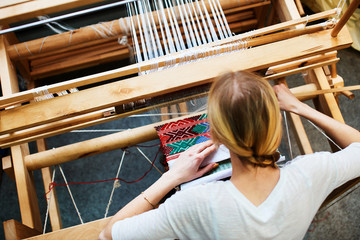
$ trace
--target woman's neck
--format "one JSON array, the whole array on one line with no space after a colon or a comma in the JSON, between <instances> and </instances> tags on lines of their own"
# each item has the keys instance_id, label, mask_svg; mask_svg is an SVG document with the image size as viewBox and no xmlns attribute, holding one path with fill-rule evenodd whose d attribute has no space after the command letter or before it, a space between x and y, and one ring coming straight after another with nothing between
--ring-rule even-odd
<instances>
[{"instance_id":1,"label":"woman's neck","mask_svg":"<svg viewBox=\"0 0 360 240\"><path fill-rule=\"evenodd\" d=\"M234 153L230 153L232 165L232 176L230 180L236 188L256 206L260 205L267 197L271 192L276 185L280 177L280 170L271 166L267 167L259 167L240 159Z\"/></svg>"}]
</instances>

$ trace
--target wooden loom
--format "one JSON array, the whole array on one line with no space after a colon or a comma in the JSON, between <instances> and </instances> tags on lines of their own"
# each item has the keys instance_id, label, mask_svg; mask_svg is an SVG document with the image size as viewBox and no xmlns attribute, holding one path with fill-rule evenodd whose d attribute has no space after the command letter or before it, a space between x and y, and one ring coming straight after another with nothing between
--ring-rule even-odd
<instances>
[{"instance_id":1,"label":"wooden loom","mask_svg":"<svg viewBox=\"0 0 360 240\"><path fill-rule=\"evenodd\" d=\"M247 43L253 47L244 51L232 53L166 70L94 87L75 93L39 102L34 102L20 106L21 103L28 102L34 98L34 91L30 90L18 93L16 76L14 65L31 79L31 72L27 71L24 62L35 59L46 61L53 50L53 55L60 54L57 49L62 43L56 43L53 48L36 56L26 56L26 51L21 52L20 43L17 49L22 57L14 55L15 43L11 37L0 37L0 59L2 68L0 72L3 95L0 99L0 106L4 109L0 113L0 147L11 147L11 158L4 159L6 172L13 173L16 181L22 220L22 224L12 220L3 223L7 239L25 238L40 234L42 226L31 174L31 170L42 169L45 189L50 184L52 175L50 166L77 159L87 156L156 139L157 135L153 126L158 124L145 126L106 136L64 146L56 149L46 150L44 138L69 131L135 114L148 110L145 108L119 114L113 113L104 118L104 113L120 105L175 92L210 83L214 77L225 71L248 70L252 71L267 70L269 80L285 81L283 77L308 70L310 76L306 85L292 90L307 99L315 97L317 109L344 123L335 95L330 92L320 96L304 92L305 87L308 91L320 90L325 91L340 88L341 93L351 97L351 93L344 89L342 80L336 73L335 63L339 60L336 56L336 50L351 46L351 39L345 27L334 37L329 36L333 30L322 30L323 26L303 27L305 23L335 15L335 10L301 18L294 2L285 0L272 2L283 22L229 39L211 44L211 49L242 38L253 37ZM78 235L78 237L95 238L106 223L107 218L62 230L56 198L52 198L50 205L50 215L53 232L33 238L56 239L62 237ZM136 73L151 68L151 63L146 62L47 86L46 90L51 93ZM299 117L289 113L302 154L312 153L312 149ZM356 183L358 179L346 184L333 192L324 204L327 204ZM27 142L37 140L39 153L29 154ZM95 40L90 44L82 43L75 47L90 49L104 40ZM34 76L44 76L53 72L69 71L65 63L65 68L52 70L43 75L32 74ZM85 1L69 1L70 7L79 6L71 4L85 4ZM8 17L4 22L9 23L14 19L18 20L23 18ZM79 67L90 66L95 62L90 61ZM158 65L165 64L165 60L157 59ZM289 28L293 29L282 32L277 31ZM48 6L47 10L53 11L53 7ZM265 4L254 0L255 4ZM61 34L53 36L59 39ZM233 1L226 1L230 6ZM164 79L173 79L165 82Z\"/></svg>"}]
</instances>

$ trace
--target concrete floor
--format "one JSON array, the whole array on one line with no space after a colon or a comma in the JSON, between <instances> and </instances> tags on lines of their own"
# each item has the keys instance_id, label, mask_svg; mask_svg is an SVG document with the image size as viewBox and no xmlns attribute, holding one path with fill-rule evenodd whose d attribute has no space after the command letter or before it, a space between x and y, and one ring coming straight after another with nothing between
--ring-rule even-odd
<instances>
[{"instance_id":1,"label":"concrete floor","mask_svg":"<svg viewBox=\"0 0 360 240\"><path fill-rule=\"evenodd\" d=\"M330 207L322 211L315 217L314 222L310 227L305 239L360 239L360 189L355 189ZM123 150L117 150L82 159L61 165L69 182L85 182L115 178ZM105 210L108 202L112 187L112 182L94 184L72 185L70 187L84 222L90 221L104 217ZM121 183L120 187L116 189L108 215L113 215L120 208L145 189L161 175L153 168L141 181L131 184ZM3 173L0 191L0 221L15 219L21 222L15 183ZM360 84L360 53L352 49L339 50L340 61L338 65L338 73L345 79L345 85L353 85ZM126 150L126 151L125 159L120 174L121 178L130 181L140 178L151 166L134 146ZM68 227L73 225L80 224L80 222L65 186L56 186L63 226ZM347 124L360 130L360 100L358 96L352 101L340 95L340 108ZM48 147L53 148L104 135L109 133L90 132L92 133L68 133L47 139ZM154 118L143 118L127 118L96 126L88 129L125 129L143 125L153 122ZM307 122L303 121L308 133L314 151L326 151L330 149L325 138ZM34 171L34 178L36 183L39 202L42 219L45 219L46 205L40 171ZM158 149L157 141L142 144L153 147L138 146L152 161ZM301 76L297 75L288 79L289 86L299 85L302 81ZM281 148L284 155L289 156L289 149L285 140ZM294 139L291 135L294 156L300 155ZM55 182L62 184L63 180L57 168ZM154 163L159 169L164 171L159 161L160 157ZM0 230L0 239L4 238L2 224ZM31 143L31 152L35 151L35 146ZM50 230L48 222L47 230Z\"/></svg>"}]
</instances>

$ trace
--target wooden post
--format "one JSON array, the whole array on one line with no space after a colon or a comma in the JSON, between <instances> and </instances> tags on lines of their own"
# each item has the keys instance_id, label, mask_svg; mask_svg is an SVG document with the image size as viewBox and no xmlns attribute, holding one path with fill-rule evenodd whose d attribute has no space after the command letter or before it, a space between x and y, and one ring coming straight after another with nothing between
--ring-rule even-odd
<instances>
[{"instance_id":1,"label":"wooden post","mask_svg":"<svg viewBox=\"0 0 360 240\"><path fill-rule=\"evenodd\" d=\"M19 90L16 72L15 68L10 59L7 53L6 45L7 46L7 41L4 36L0 36L0 73L1 87L3 94L3 96L7 96L12 94L13 93L19 92Z\"/></svg>"},{"instance_id":2,"label":"wooden post","mask_svg":"<svg viewBox=\"0 0 360 240\"><path fill-rule=\"evenodd\" d=\"M352 0L348 8L344 14L340 19L338 23L336 24L331 33L331 35L332 37L336 37L341 30L352 15L354 12L358 7L360 3L360 0Z\"/></svg>"},{"instance_id":3,"label":"wooden post","mask_svg":"<svg viewBox=\"0 0 360 240\"><path fill-rule=\"evenodd\" d=\"M286 113L290 121L292 126L294 131L293 130L301 154L308 154L313 153L313 151L305 130L303 124L302 124L300 116L293 113L288 112ZM277 83L282 83L286 85L287 87L287 84L285 78L284 78L277 80Z\"/></svg>"},{"instance_id":4,"label":"wooden post","mask_svg":"<svg viewBox=\"0 0 360 240\"><path fill-rule=\"evenodd\" d=\"M51 224L52 230L53 232L62 228L62 224L60 214L60 210L58 205L57 196L55 188L53 188L52 191L52 195L50 199L49 206L49 216ZM41 169L45 193L49 192L49 187L52 182L53 172L52 168L50 167L46 167ZM38 150L38 152L46 151L47 149L45 139L40 139L36 141Z\"/></svg>"},{"instance_id":5,"label":"wooden post","mask_svg":"<svg viewBox=\"0 0 360 240\"><path fill-rule=\"evenodd\" d=\"M319 96L321 106L318 106L320 110L321 110L326 114L343 123L344 123L344 120L339 108L336 100L333 94L329 93L321 96ZM330 89L330 86L328 82L325 74L322 68L317 68L313 70L319 85L319 89Z\"/></svg>"},{"instance_id":6,"label":"wooden post","mask_svg":"<svg viewBox=\"0 0 360 240\"><path fill-rule=\"evenodd\" d=\"M11 219L13 220L10 220L3 222L5 237L6 240L19 240L35 236L40 234L42 233L34 229L24 225L15 220Z\"/></svg>"},{"instance_id":7,"label":"wooden post","mask_svg":"<svg viewBox=\"0 0 360 240\"><path fill-rule=\"evenodd\" d=\"M37 197L33 180L24 163L24 157L29 154L28 144L24 144L11 147L11 151L13 163L14 172L16 183L19 201L21 215L23 224L24 224L41 232L42 227ZM19 91L16 73L14 68L7 54L6 48L6 44L4 36L0 36L0 65L1 67L0 72L2 92L5 97Z\"/></svg>"},{"instance_id":8,"label":"wooden post","mask_svg":"<svg viewBox=\"0 0 360 240\"><path fill-rule=\"evenodd\" d=\"M9 177L10 178L13 180L15 180L14 170L13 167L12 163L11 156L7 156L2 158L2 166L4 171Z\"/></svg>"},{"instance_id":9,"label":"wooden post","mask_svg":"<svg viewBox=\"0 0 360 240\"><path fill-rule=\"evenodd\" d=\"M274 3L275 9L279 17L282 22L301 18L294 0L275 0ZM297 28L301 28L304 26L300 25L298 25L294 27Z\"/></svg>"},{"instance_id":10,"label":"wooden post","mask_svg":"<svg viewBox=\"0 0 360 240\"><path fill-rule=\"evenodd\" d=\"M18 146L11 147L16 183L19 201L21 216L23 224L38 231L42 231L42 226L40 214L36 192L35 186L32 178L25 165L24 160L25 156L29 155L28 144L16 145Z\"/></svg>"}]
</instances>

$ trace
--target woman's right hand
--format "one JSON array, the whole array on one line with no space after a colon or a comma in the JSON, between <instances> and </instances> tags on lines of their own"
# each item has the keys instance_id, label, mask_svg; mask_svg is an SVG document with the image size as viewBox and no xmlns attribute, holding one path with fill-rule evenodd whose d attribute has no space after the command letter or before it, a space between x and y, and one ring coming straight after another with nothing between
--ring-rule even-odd
<instances>
[{"instance_id":1,"label":"woman's right hand","mask_svg":"<svg viewBox=\"0 0 360 240\"><path fill-rule=\"evenodd\" d=\"M167 173L171 176L176 178L177 184L178 185L182 183L190 181L201 176L212 169L215 164L211 163L200 169L200 165L209 154L216 150L214 143L210 140L205 142L197 144L191 147L182 153L181 153L179 157Z\"/></svg>"},{"instance_id":2,"label":"woman's right hand","mask_svg":"<svg viewBox=\"0 0 360 240\"><path fill-rule=\"evenodd\" d=\"M281 110L292 112L298 114L299 114L300 107L302 104L302 102L298 100L284 84L281 84L273 86L274 91L278 99L279 105Z\"/></svg>"}]
</instances>

